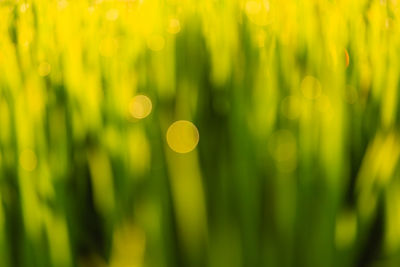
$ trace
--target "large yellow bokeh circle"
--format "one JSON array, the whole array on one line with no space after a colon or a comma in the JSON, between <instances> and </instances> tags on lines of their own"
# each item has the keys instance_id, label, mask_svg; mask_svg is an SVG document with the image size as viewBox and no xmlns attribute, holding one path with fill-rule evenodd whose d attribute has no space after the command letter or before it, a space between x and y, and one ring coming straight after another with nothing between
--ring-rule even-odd
<instances>
[{"instance_id":1,"label":"large yellow bokeh circle","mask_svg":"<svg viewBox=\"0 0 400 267\"><path fill-rule=\"evenodd\" d=\"M178 153L187 153L193 150L197 145L199 141L199 134L198 130L194 124L188 121L184 120L180 120L175 122L168 128L166 136L169 147L174 151Z\"/></svg>"}]
</instances>

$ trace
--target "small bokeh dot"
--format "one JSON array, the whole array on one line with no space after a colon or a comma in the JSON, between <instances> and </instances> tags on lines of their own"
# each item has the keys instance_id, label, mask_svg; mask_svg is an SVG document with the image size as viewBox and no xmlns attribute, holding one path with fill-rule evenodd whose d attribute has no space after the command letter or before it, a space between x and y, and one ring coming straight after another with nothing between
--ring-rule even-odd
<instances>
[{"instance_id":1,"label":"small bokeh dot","mask_svg":"<svg viewBox=\"0 0 400 267\"><path fill-rule=\"evenodd\" d=\"M142 119L146 117L151 113L152 109L152 103L149 97L148 97L144 95L137 95L130 101L129 106L129 111L131 116L136 119Z\"/></svg>"}]
</instances>

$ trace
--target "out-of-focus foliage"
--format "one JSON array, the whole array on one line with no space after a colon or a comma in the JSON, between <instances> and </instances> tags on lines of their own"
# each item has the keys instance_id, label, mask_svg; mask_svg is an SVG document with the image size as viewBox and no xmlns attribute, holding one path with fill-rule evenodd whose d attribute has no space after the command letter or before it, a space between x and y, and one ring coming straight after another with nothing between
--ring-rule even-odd
<instances>
[{"instance_id":1,"label":"out-of-focus foliage","mask_svg":"<svg viewBox=\"0 0 400 267\"><path fill-rule=\"evenodd\" d=\"M73 267L148 267L333 266L400 266L400 138L399 134L400 38L400 5L397 0L248 0L121 0L117 1L59 0L0 0L0 267Z\"/></svg>"}]
</instances>

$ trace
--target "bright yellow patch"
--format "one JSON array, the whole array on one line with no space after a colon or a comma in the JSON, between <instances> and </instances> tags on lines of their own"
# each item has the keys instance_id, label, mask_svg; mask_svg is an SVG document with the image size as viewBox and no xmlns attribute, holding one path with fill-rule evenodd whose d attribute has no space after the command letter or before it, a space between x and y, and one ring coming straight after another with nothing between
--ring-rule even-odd
<instances>
[{"instance_id":1,"label":"bright yellow patch","mask_svg":"<svg viewBox=\"0 0 400 267\"><path fill-rule=\"evenodd\" d=\"M169 22L168 26L167 31L172 34L176 34L179 33L180 29L181 29L180 25L180 21L178 19L174 18L173 18L169 20Z\"/></svg>"},{"instance_id":2,"label":"bright yellow patch","mask_svg":"<svg viewBox=\"0 0 400 267\"><path fill-rule=\"evenodd\" d=\"M131 101L129 105L129 111L132 117L136 119L142 119L146 117L151 113L152 107L152 103L150 99L147 96L143 95L136 95Z\"/></svg>"},{"instance_id":3,"label":"bright yellow patch","mask_svg":"<svg viewBox=\"0 0 400 267\"><path fill-rule=\"evenodd\" d=\"M199 133L196 127L193 123L184 120L180 120L173 123L169 128L167 132L167 143L171 149L178 153L187 153L193 150L197 145L199 141Z\"/></svg>"}]
</instances>

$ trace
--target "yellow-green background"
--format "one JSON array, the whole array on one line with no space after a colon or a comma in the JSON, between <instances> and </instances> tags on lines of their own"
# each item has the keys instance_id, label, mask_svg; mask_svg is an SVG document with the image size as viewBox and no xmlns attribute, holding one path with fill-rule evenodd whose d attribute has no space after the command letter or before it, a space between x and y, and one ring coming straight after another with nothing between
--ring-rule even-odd
<instances>
[{"instance_id":1,"label":"yellow-green background","mask_svg":"<svg viewBox=\"0 0 400 267\"><path fill-rule=\"evenodd\" d=\"M349 266L400 266L400 138L399 134L400 38L400 4L395 0L197 0L126 0L114 1L60 0L0 0L0 266L9 267L104 267L177 267L302 266L306 267ZM195 150L185 154L176 153L167 144L166 133L169 126L176 120L190 120L198 128L200 140ZM137 94L147 95L152 103L151 115L139 120L129 116L129 102Z\"/></svg>"}]
</instances>

